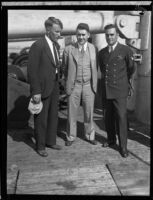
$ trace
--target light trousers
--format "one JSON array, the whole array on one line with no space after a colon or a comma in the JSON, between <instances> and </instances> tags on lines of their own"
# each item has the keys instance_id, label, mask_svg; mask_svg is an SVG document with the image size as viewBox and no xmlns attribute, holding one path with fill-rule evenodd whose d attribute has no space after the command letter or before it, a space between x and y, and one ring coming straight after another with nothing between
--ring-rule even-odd
<instances>
[{"instance_id":1,"label":"light trousers","mask_svg":"<svg viewBox=\"0 0 153 200\"><path fill-rule=\"evenodd\" d=\"M95 138L95 133L93 121L94 102L95 96L94 92L92 90L91 85L90 83L81 85L83 84L76 83L74 88L71 94L68 98L68 114L67 133L67 140L70 141L74 141L77 135L77 125L78 111L80 104L81 99L82 97L82 102L84 118L84 131L82 131L84 135L87 140L94 140Z\"/></svg>"}]
</instances>

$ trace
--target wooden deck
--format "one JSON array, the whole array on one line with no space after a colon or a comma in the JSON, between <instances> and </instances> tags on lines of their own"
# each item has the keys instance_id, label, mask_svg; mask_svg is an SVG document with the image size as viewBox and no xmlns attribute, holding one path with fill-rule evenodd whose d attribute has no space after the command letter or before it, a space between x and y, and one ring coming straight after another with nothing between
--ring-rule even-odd
<instances>
[{"instance_id":1,"label":"wooden deck","mask_svg":"<svg viewBox=\"0 0 153 200\"><path fill-rule=\"evenodd\" d=\"M82 120L83 122L82 110L80 107L78 118L78 136L75 142L72 146L68 147L65 146L65 137L66 125L67 111L63 110L59 112L59 128L57 142L64 148L60 151L51 149L47 149L49 156L44 158L39 156L35 151L35 148L33 134L33 129L29 128L14 130L8 130L7 151L7 194L23 194L68 195L96 195L117 196L143 195L150 196L150 131L149 126L140 123L130 118L130 126L132 129L128 134L128 142L129 158L122 158L118 150L118 146L115 148L102 148L101 143L106 140L106 132L104 131L104 124L101 110L95 110L94 117L96 133L96 140L98 141L98 145L92 145L84 140L82 131L83 129ZM31 118L30 126L33 126L33 121Z\"/></svg>"}]
</instances>

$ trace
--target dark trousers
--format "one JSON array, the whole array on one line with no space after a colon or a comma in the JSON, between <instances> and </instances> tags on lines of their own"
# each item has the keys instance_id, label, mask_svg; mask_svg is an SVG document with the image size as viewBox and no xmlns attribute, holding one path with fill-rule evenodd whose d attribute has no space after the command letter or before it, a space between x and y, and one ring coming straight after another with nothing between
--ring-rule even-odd
<instances>
[{"instance_id":1,"label":"dark trousers","mask_svg":"<svg viewBox=\"0 0 153 200\"><path fill-rule=\"evenodd\" d=\"M106 100L105 109L105 126L107 134L108 140L110 142L115 142L116 140L116 134L118 134L119 142L120 147L126 149L127 147L127 109L127 99L125 98L119 98L117 99L108 99Z\"/></svg>"},{"instance_id":2,"label":"dark trousers","mask_svg":"<svg viewBox=\"0 0 153 200\"><path fill-rule=\"evenodd\" d=\"M52 92L48 98L42 99L43 107L42 111L37 115L34 115L34 123L35 131L34 129L35 134L36 144L36 149L42 150L45 149L46 144L51 145L55 145L56 143L57 128L58 122L58 105L59 93L59 89L58 82L56 81Z\"/></svg>"}]
</instances>

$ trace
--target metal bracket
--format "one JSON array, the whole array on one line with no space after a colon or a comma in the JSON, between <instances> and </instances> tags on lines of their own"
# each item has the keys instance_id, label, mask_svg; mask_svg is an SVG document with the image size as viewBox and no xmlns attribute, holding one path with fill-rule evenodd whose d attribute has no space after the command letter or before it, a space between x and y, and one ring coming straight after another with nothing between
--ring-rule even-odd
<instances>
[{"instance_id":1,"label":"metal bracket","mask_svg":"<svg viewBox=\"0 0 153 200\"><path fill-rule=\"evenodd\" d=\"M117 26L120 33L120 36L126 39L134 39L132 38L138 39L139 37L139 28L140 20L140 16L123 15L118 15L120 16L116 16L116 18L115 22Z\"/></svg>"},{"instance_id":2,"label":"metal bracket","mask_svg":"<svg viewBox=\"0 0 153 200\"><path fill-rule=\"evenodd\" d=\"M127 45L139 50L141 49L141 39L126 39L126 43Z\"/></svg>"},{"instance_id":3,"label":"metal bracket","mask_svg":"<svg viewBox=\"0 0 153 200\"><path fill-rule=\"evenodd\" d=\"M142 63L142 55L140 54L135 53L134 55L133 53L133 61L134 61L140 64Z\"/></svg>"}]
</instances>

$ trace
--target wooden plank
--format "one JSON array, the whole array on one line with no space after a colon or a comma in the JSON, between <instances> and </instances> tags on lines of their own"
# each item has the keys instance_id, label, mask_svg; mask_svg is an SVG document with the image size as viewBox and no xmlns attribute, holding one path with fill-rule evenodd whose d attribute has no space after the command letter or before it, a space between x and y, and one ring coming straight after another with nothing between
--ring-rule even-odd
<instances>
[{"instance_id":1,"label":"wooden plank","mask_svg":"<svg viewBox=\"0 0 153 200\"><path fill-rule=\"evenodd\" d=\"M141 194L148 195L149 183L147 185L144 179L137 179L141 174L146 177L146 168L140 168L141 163L145 164L146 163L148 167L148 174L150 167L150 147L143 142L144 137L140 137L138 138L131 135L128 141L128 148L130 152L128 159L122 158L117 149L107 148L102 148L101 144L106 138L106 132L100 129L100 127L96 126L96 139L98 139L98 145L92 145L82 139L83 137L83 132L81 138L77 137L75 142L71 147L66 147L64 139L66 125L64 125L66 117L65 115L65 119L61 119L59 131L62 131L60 137L57 137L57 143L64 147L60 152L52 149L46 149L49 155L44 158L39 156L34 149L34 143L30 142L34 141L32 137L33 133L32 129L15 129L8 131L7 158L7 167L9 168L13 163L20 167L20 173L17 190L18 194L67 194L116 195L121 195L117 189L118 183L119 181L121 185L121 191L123 195ZM111 176L105 166L107 164L115 167L113 176ZM101 123L98 119L98 115L95 116L97 120L95 124ZM78 132L81 132L83 126L81 125ZM116 179L112 180L116 175L118 180L116 183ZM82 117L78 116L79 121L83 119ZM81 111L78 115L82 115ZM135 187L131 186L135 183ZM122 167L117 168L118 165ZM133 172L137 169L136 173ZM117 183L117 186L114 184Z\"/></svg>"},{"instance_id":2,"label":"wooden plank","mask_svg":"<svg viewBox=\"0 0 153 200\"><path fill-rule=\"evenodd\" d=\"M130 155L135 157L137 159L150 164L150 148L146 147L142 146L144 147L137 148L133 148L129 149L129 151Z\"/></svg>"},{"instance_id":3,"label":"wooden plank","mask_svg":"<svg viewBox=\"0 0 153 200\"><path fill-rule=\"evenodd\" d=\"M18 183L17 190L17 194L40 194L40 190L42 194L76 194L100 194L116 194L120 195L119 194L118 190L109 172L105 166L104 165L102 166L89 167L75 168L71 168L54 170L39 172L31 172L33 173L27 172L29 173L25 172L20 173L20 177Z\"/></svg>"},{"instance_id":4,"label":"wooden plank","mask_svg":"<svg viewBox=\"0 0 153 200\"><path fill-rule=\"evenodd\" d=\"M18 167L14 164L13 166L12 164L10 168L8 168L7 173L7 194L14 194L16 193L16 189L18 177L19 175L19 171Z\"/></svg>"},{"instance_id":5,"label":"wooden plank","mask_svg":"<svg viewBox=\"0 0 153 200\"><path fill-rule=\"evenodd\" d=\"M119 162L123 161L125 162L125 159L121 157L120 153L117 151L113 149L109 148L102 148L99 144L95 146L93 146L84 141L80 140L82 139L77 138L77 140L72 147L65 147L65 145L61 151L56 151L51 149L47 149L47 151L49 155L47 158L43 158L38 155L33 149L26 144L22 142L18 142L12 141L13 145L8 144L8 154L7 158L8 160L8 164L10 165L15 162L18 166L19 164L21 169L29 171L30 170L35 170L37 167L37 171L43 170L48 170L48 168L54 169L63 167L64 168L68 166L71 167L88 165L92 165L95 161L96 164L101 164L115 162L115 161ZM134 150L130 150L131 152L133 151L136 155L138 154L140 155L142 159L148 160L150 159L149 155L150 153L149 149L143 146L143 148L141 145L141 147ZM128 158L126 160L132 160L139 161L138 158L133 155L130 154ZM62 141L61 138L57 138L57 142L59 145Z\"/></svg>"},{"instance_id":6,"label":"wooden plank","mask_svg":"<svg viewBox=\"0 0 153 200\"><path fill-rule=\"evenodd\" d=\"M55 172L53 174L51 170L50 171L46 171L45 174L46 172L46 176L49 176L47 175L51 176L51 175L56 176L59 174L59 170L60 171L60 175L70 176L71 175L77 175L77 176L81 175L81 176L85 174L86 172L91 173L93 173L93 167L94 169L94 173L98 173L102 171L106 173L110 173L104 169L106 169L105 165L101 165L97 166L98 165L93 166L93 165L91 166L87 166L83 168L78 167L74 168L66 168L62 169L62 168L58 170L58 169L53 171ZM43 171L40 171L39 173L39 177L44 176L44 173ZM26 172L26 174L27 176L31 176L31 170L30 172ZM34 175L35 173L37 177L37 172L33 171Z\"/></svg>"},{"instance_id":7,"label":"wooden plank","mask_svg":"<svg viewBox=\"0 0 153 200\"><path fill-rule=\"evenodd\" d=\"M55 190L49 189L47 190L46 188L42 188L42 187L37 190L39 191L28 191L30 192L24 194L28 194L43 195L99 195L104 196L102 195L108 196L112 196L110 195L114 196L114 195L118 196L120 195L116 189L116 187L112 187L112 186L106 188L105 186L105 188L101 187L101 189L97 190L97 188L93 187L88 187L90 186L82 188L76 188L75 190L71 189L73 190L58 189L60 190L54 189ZM67 184L66 182L65 184Z\"/></svg>"},{"instance_id":8,"label":"wooden plank","mask_svg":"<svg viewBox=\"0 0 153 200\"><path fill-rule=\"evenodd\" d=\"M30 191L26 191L22 194L26 194L43 195L99 195L112 196L110 195L114 196L114 195L118 196L120 195L117 189L115 188L117 187L111 187L113 186L107 187L101 187L101 189L97 190L97 186L96 188L94 187L86 186L88 187L79 188L75 188L75 190L71 189L73 190L68 189L70 190L62 189L54 189L53 191L52 187L47 189L45 188L47 187L42 187L42 184L38 189L34 191L35 190ZM65 185L70 183L62 183L65 184ZM21 194L23 193L18 193ZM72 187L73 189L73 186Z\"/></svg>"},{"instance_id":9,"label":"wooden plank","mask_svg":"<svg viewBox=\"0 0 153 200\"><path fill-rule=\"evenodd\" d=\"M140 162L127 163L129 162L124 163L120 163L116 164L115 163L111 164L108 164L108 167L119 189L123 195L149 195L150 185L150 166L147 165L142 162L138 161Z\"/></svg>"}]
</instances>

